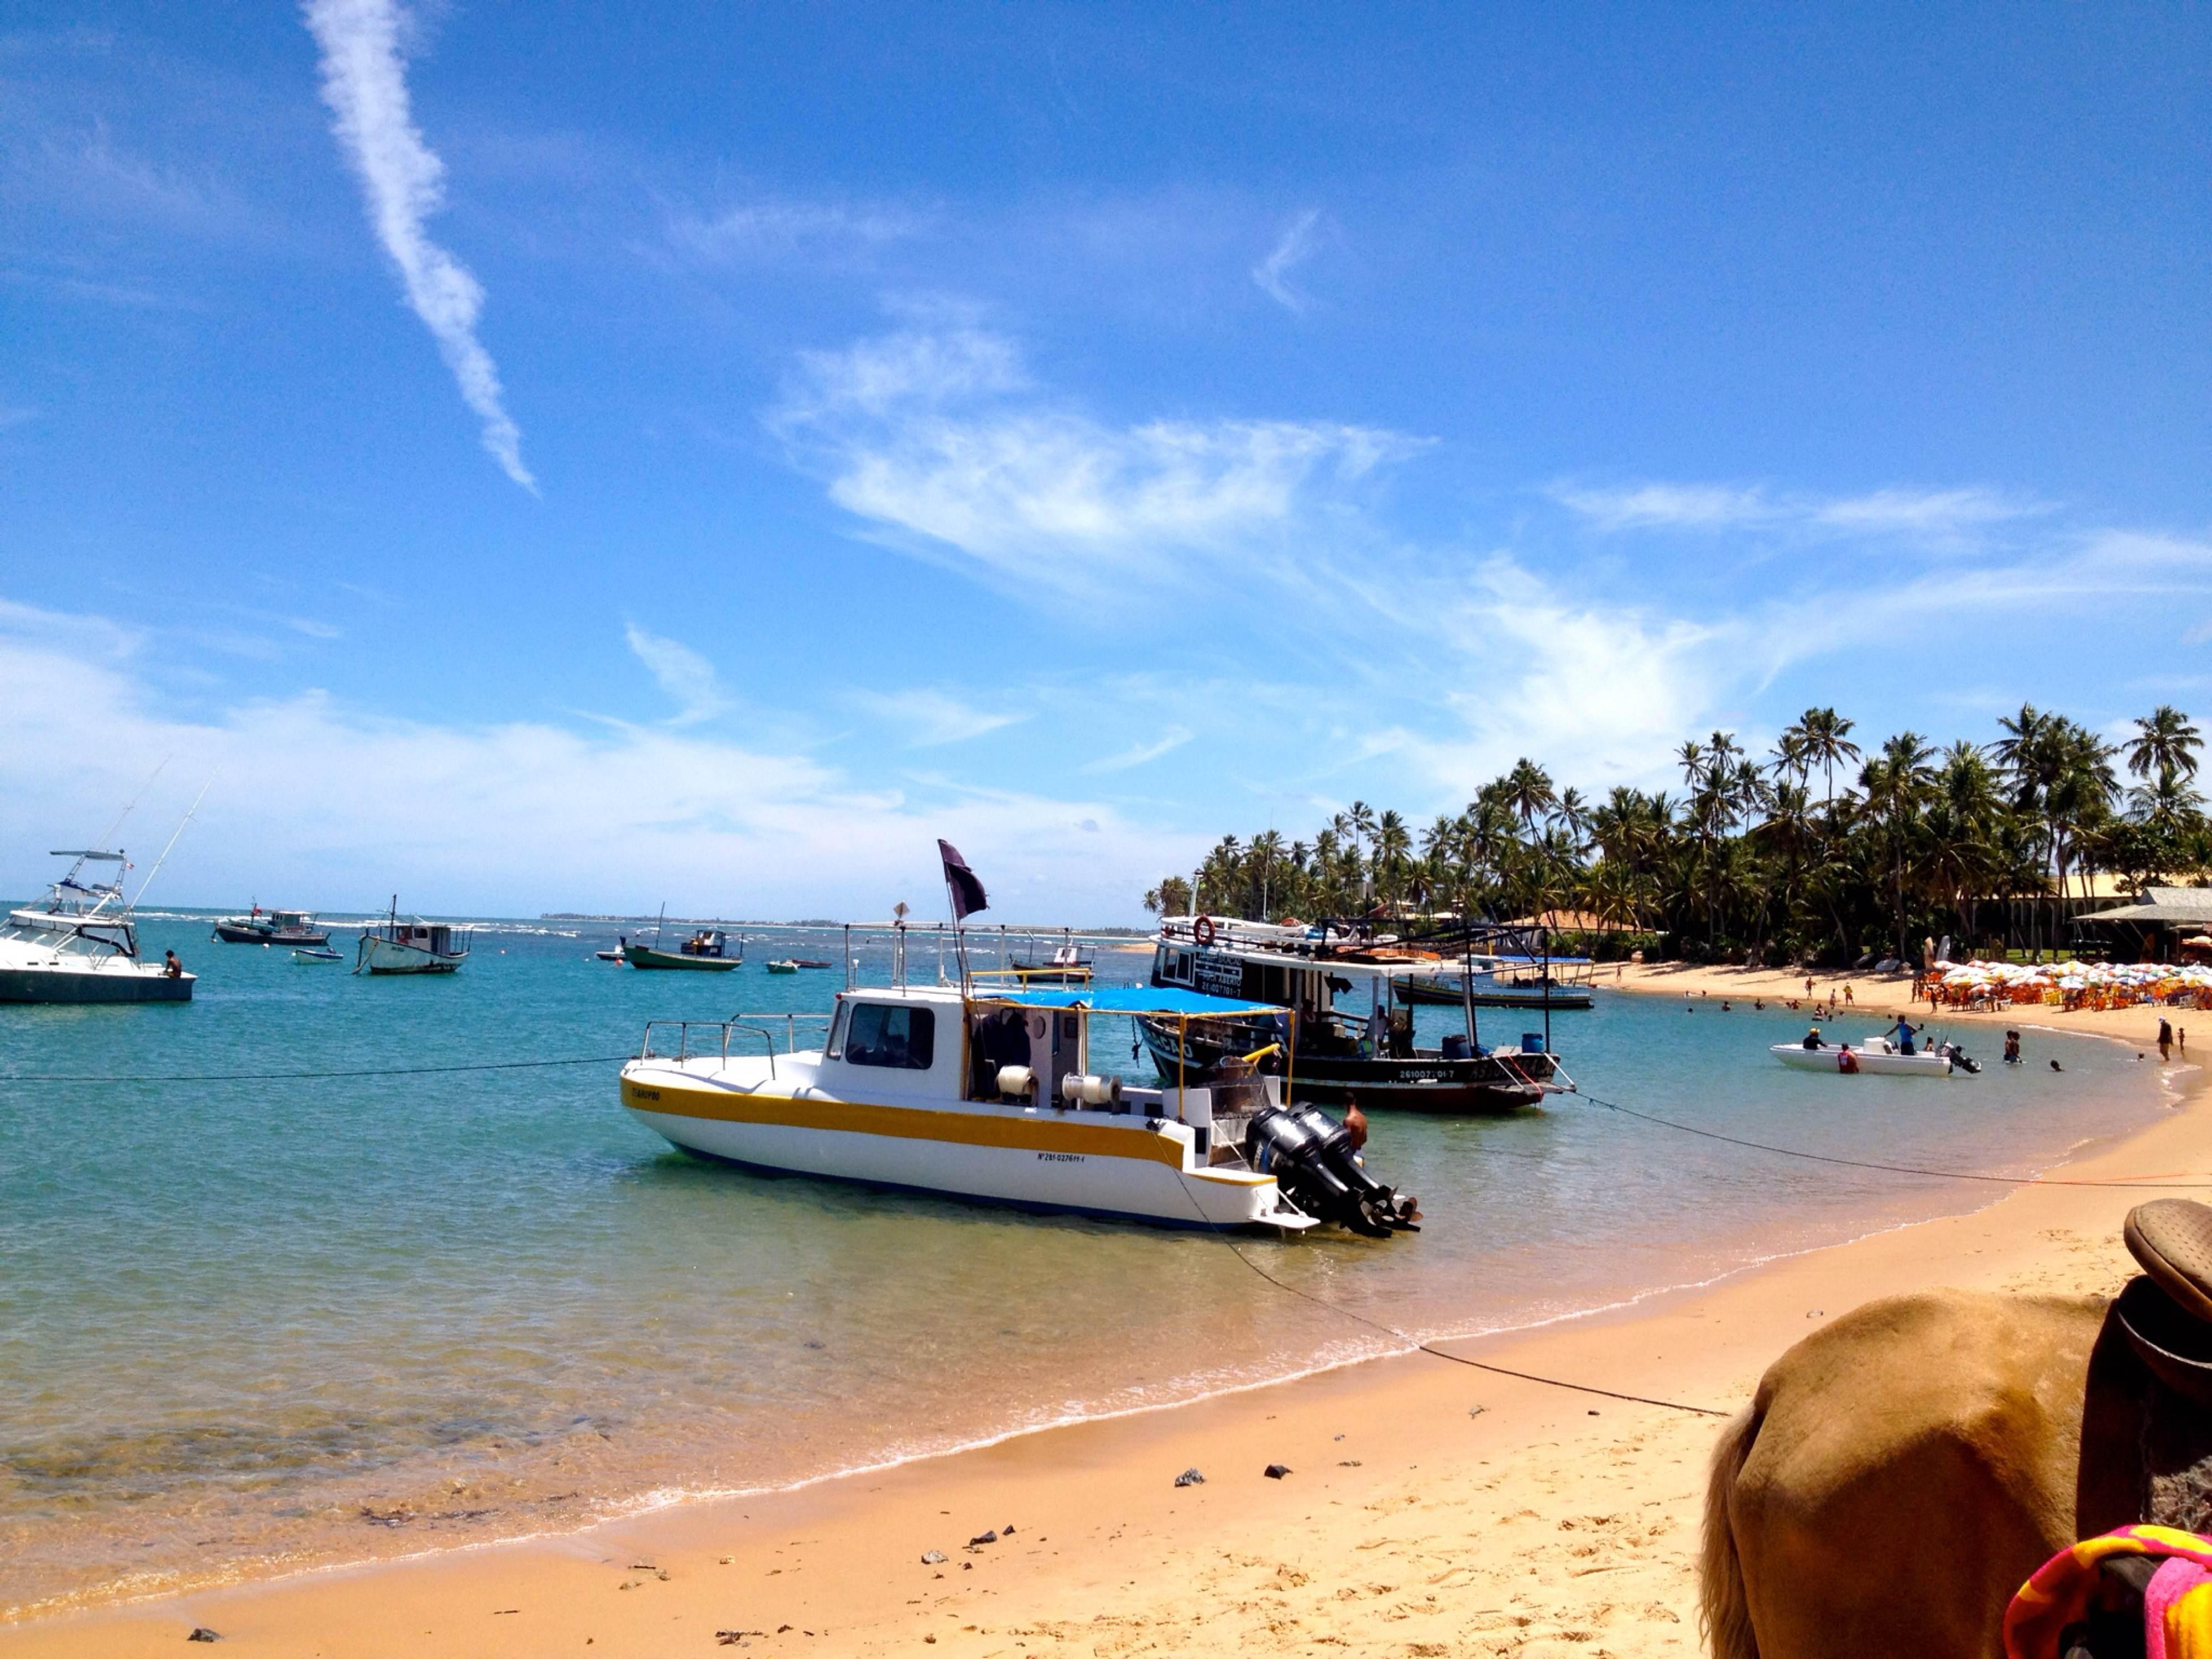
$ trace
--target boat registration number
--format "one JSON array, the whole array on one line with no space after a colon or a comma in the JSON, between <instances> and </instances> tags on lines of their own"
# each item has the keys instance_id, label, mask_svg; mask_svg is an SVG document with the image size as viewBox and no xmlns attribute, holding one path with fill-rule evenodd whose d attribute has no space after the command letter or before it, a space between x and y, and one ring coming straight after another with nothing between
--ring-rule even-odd
<instances>
[{"instance_id":1,"label":"boat registration number","mask_svg":"<svg viewBox=\"0 0 2212 1659\"><path fill-rule=\"evenodd\" d=\"M1040 1152L1036 1155L1040 1161L1078 1164L1087 1161L1085 1155L1052 1152Z\"/></svg>"}]
</instances>

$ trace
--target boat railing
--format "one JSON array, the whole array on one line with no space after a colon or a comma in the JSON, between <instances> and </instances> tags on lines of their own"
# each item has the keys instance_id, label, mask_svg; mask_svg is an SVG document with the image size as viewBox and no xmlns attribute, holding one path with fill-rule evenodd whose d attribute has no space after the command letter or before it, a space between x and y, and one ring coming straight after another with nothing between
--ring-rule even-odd
<instances>
[{"instance_id":1,"label":"boat railing","mask_svg":"<svg viewBox=\"0 0 2212 1659\"><path fill-rule=\"evenodd\" d=\"M796 1025L800 1023L827 1024L832 1014L777 1012L763 1013L739 1012L725 1020L655 1020L648 1022L638 1059L668 1059L678 1062L712 1056L727 1060L732 1033L750 1033L763 1037L773 1074L776 1028L780 1024L787 1054L796 1053Z\"/></svg>"}]
</instances>

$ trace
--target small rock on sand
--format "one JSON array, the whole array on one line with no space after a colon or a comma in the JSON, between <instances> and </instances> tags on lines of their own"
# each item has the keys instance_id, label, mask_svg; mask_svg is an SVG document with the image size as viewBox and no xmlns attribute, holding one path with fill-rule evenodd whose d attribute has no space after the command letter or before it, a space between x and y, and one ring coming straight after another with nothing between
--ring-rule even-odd
<instances>
[{"instance_id":1,"label":"small rock on sand","mask_svg":"<svg viewBox=\"0 0 2212 1659\"><path fill-rule=\"evenodd\" d=\"M997 1542L1000 1535L996 1530L988 1530L983 1534L974 1536L968 1541L970 1548Z\"/></svg>"},{"instance_id":2,"label":"small rock on sand","mask_svg":"<svg viewBox=\"0 0 2212 1659\"><path fill-rule=\"evenodd\" d=\"M1275 1480L1281 1480L1292 1471L1286 1466L1277 1463L1271 1463L1265 1468L1263 1474L1266 1478Z\"/></svg>"},{"instance_id":3,"label":"small rock on sand","mask_svg":"<svg viewBox=\"0 0 2212 1659\"><path fill-rule=\"evenodd\" d=\"M1205 1477L1194 1465L1188 1468L1175 1479L1174 1485L1179 1487L1204 1484Z\"/></svg>"},{"instance_id":4,"label":"small rock on sand","mask_svg":"<svg viewBox=\"0 0 2212 1659\"><path fill-rule=\"evenodd\" d=\"M947 1559L944 1553L933 1549L924 1552L921 1558L921 1564L933 1565L943 1564Z\"/></svg>"},{"instance_id":5,"label":"small rock on sand","mask_svg":"<svg viewBox=\"0 0 2212 1659\"><path fill-rule=\"evenodd\" d=\"M208 1627L195 1626L185 1638L188 1642L199 1643L215 1643L222 1639L219 1633Z\"/></svg>"}]
</instances>

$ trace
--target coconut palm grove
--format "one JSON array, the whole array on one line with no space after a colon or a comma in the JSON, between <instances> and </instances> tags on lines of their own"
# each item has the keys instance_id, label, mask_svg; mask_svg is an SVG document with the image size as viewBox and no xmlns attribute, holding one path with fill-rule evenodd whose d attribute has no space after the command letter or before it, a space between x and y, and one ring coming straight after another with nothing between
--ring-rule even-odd
<instances>
[{"instance_id":1,"label":"coconut palm grove","mask_svg":"<svg viewBox=\"0 0 2212 1659\"><path fill-rule=\"evenodd\" d=\"M1759 757L1723 731L1681 745L1680 793L1617 787L1593 800L1527 757L1481 788L1464 809L1417 829L1398 812L1356 801L1305 840L1224 835L1191 878L1171 875L1144 896L1147 910L1273 920L1337 917L1535 919L1602 957L1635 951L1695 960L1846 964L1872 955L1916 956L1922 938L1952 937L1956 955L2040 954L2069 944L2064 919L2100 892L2135 891L2153 882L2202 884L2212 868L2212 834L2197 786L2203 738L2186 714L2160 705L2114 743L2067 716L2023 705L1992 742L1936 744L1910 730L1871 744L1833 708L1810 708Z\"/></svg>"}]
</instances>

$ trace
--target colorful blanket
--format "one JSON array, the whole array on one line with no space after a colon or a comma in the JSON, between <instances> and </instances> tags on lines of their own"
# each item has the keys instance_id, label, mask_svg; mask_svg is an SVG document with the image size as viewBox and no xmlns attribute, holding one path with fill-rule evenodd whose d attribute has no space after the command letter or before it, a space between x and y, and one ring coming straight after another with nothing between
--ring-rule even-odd
<instances>
[{"instance_id":1,"label":"colorful blanket","mask_svg":"<svg viewBox=\"0 0 2212 1659\"><path fill-rule=\"evenodd\" d=\"M2061 1659L2063 1633L2099 1614L2113 1613L2118 1587L2100 1564L2119 1556L2138 1556L2160 1561L2141 1597L2145 1659L2212 1659L2212 1539L2171 1528L2147 1524L2127 1527L2078 1543L2047 1561L2016 1594L2007 1612L2003 1630L2007 1659Z\"/></svg>"}]
</instances>

